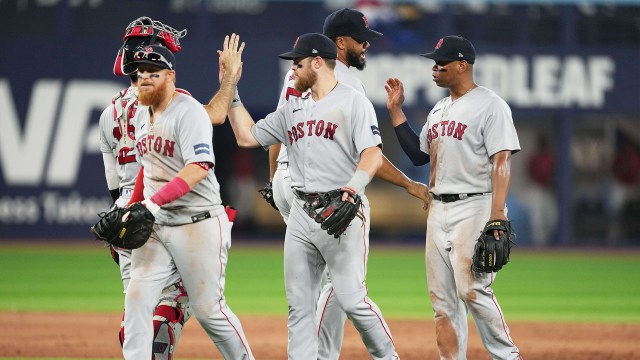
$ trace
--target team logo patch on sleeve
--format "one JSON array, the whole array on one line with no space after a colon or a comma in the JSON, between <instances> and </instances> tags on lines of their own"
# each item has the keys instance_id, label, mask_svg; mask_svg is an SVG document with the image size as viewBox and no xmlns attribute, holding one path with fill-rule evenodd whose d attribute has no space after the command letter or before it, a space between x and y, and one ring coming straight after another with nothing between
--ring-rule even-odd
<instances>
[{"instance_id":1,"label":"team logo patch on sleeve","mask_svg":"<svg viewBox=\"0 0 640 360\"><path fill-rule=\"evenodd\" d=\"M371 128L373 134L376 135L381 135L380 131L379 130L378 126L372 125Z\"/></svg>"},{"instance_id":2,"label":"team logo patch on sleeve","mask_svg":"<svg viewBox=\"0 0 640 360\"><path fill-rule=\"evenodd\" d=\"M194 145L194 151L196 155L203 154L210 154L210 148L208 144L204 143L202 143Z\"/></svg>"}]
</instances>

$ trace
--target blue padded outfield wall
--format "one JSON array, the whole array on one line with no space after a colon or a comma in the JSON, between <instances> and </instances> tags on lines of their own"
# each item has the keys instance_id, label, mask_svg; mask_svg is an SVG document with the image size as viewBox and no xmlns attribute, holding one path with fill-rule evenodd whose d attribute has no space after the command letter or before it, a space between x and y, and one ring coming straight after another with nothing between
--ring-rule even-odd
<instances>
[{"instance_id":1,"label":"blue padded outfield wall","mask_svg":"<svg viewBox=\"0 0 640 360\"><path fill-rule=\"evenodd\" d=\"M225 34L237 32L247 44L240 90L244 104L257 119L275 109L283 75L290 63L277 59L277 54L289 50L298 34L321 31L325 16L345 2L179 1L0 1L0 141L0 239L27 238L88 238L88 226L96 222L96 214L110 207L99 149L98 116L114 94L127 85L127 79L113 77L111 69L127 23L143 14L189 32L181 42L184 50L177 55L178 86L188 89L200 102L207 102L217 88L217 53ZM386 113L384 83L388 77L397 77L405 82L407 113L425 115L428 108L447 93L432 83L430 73L431 61L416 55L430 51L442 35L461 34L473 41L479 54L475 68L476 82L497 91L510 105L524 141L538 131L550 134L557 157L554 186L559 221L554 243L575 243L579 237L574 226L581 214L574 211L579 197L575 190L583 170L573 164L572 146L595 122L594 133L611 131L613 135L602 135L615 148L617 125L606 127L605 122L637 126L640 121L640 4L631 2L616 6L592 4L590 9L571 4L559 5L520 4L472 6L458 4L389 6L378 9L367 9L371 27L386 34L370 49L366 71L358 72L377 111L389 157L406 172L426 181L423 170L414 170L398 148ZM237 180L224 172L234 172L237 152L228 124L216 131L216 155L221 163L216 170L224 186ZM247 152L255 163L254 182L261 187L267 175L266 154L259 150ZM424 228L398 225L400 233L424 234ZM417 116L411 123L418 130L424 119ZM514 181L515 194L527 183ZM223 200L228 203L230 195L223 192ZM257 228L246 227L248 235Z\"/></svg>"}]
</instances>

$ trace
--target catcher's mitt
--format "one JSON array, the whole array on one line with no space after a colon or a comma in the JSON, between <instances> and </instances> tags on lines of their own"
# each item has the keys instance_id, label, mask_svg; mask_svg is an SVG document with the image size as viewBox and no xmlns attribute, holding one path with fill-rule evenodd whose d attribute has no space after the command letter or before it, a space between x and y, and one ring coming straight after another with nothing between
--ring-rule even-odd
<instances>
[{"instance_id":1,"label":"catcher's mitt","mask_svg":"<svg viewBox=\"0 0 640 360\"><path fill-rule=\"evenodd\" d=\"M304 205L305 212L318 223L320 223L322 229L327 231L329 235L333 235L336 239L345 231L357 214L362 202L359 195L349 188L340 188L325 193L312 200L308 200ZM346 191L353 200L352 203L348 197L344 202L341 198Z\"/></svg>"},{"instance_id":2,"label":"catcher's mitt","mask_svg":"<svg viewBox=\"0 0 640 360\"><path fill-rule=\"evenodd\" d=\"M279 211L275 203L273 196L272 181L268 181L263 189L258 190L261 194L265 201L270 204L273 208Z\"/></svg>"},{"instance_id":3,"label":"catcher's mitt","mask_svg":"<svg viewBox=\"0 0 640 360\"><path fill-rule=\"evenodd\" d=\"M121 208L117 207L106 213L98 214L101 218L95 225L90 228L97 240L103 240L114 246L126 249L135 249L144 245L149 238L154 224L155 218L151 212L141 203L135 203L126 208Z\"/></svg>"},{"instance_id":4,"label":"catcher's mitt","mask_svg":"<svg viewBox=\"0 0 640 360\"><path fill-rule=\"evenodd\" d=\"M475 246L472 262L472 270L477 273L489 273L496 272L509 262L510 249L514 243L512 239L514 237L511 226L510 221L506 220L490 220L485 226ZM499 240L496 240L494 236L494 230L500 230Z\"/></svg>"}]
</instances>

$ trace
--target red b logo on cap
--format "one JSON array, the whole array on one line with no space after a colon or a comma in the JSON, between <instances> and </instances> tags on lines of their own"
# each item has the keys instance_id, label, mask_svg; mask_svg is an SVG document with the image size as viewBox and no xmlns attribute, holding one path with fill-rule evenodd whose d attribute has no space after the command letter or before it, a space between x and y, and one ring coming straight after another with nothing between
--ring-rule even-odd
<instances>
[{"instance_id":1,"label":"red b logo on cap","mask_svg":"<svg viewBox=\"0 0 640 360\"><path fill-rule=\"evenodd\" d=\"M367 28L369 27L368 22L368 21L367 17L363 15L363 19L365 24L366 29Z\"/></svg>"},{"instance_id":2,"label":"red b logo on cap","mask_svg":"<svg viewBox=\"0 0 640 360\"><path fill-rule=\"evenodd\" d=\"M296 38L296 39L293 46L294 50L296 48L299 38L300 37Z\"/></svg>"},{"instance_id":3,"label":"red b logo on cap","mask_svg":"<svg viewBox=\"0 0 640 360\"><path fill-rule=\"evenodd\" d=\"M435 47L435 49L439 49L441 46L443 42L443 38L441 38L438 42Z\"/></svg>"}]
</instances>

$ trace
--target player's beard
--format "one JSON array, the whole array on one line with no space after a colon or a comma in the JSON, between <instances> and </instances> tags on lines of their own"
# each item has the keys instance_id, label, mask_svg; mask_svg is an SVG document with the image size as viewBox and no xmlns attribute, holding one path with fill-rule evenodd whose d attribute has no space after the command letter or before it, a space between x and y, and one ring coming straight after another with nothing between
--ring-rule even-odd
<instances>
[{"instance_id":1,"label":"player's beard","mask_svg":"<svg viewBox=\"0 0 640 360\"><path fill-rule=\"evenodd\" d=\"M153 89L148 90L144 87L139 88L138 96L138 100L141 105L150 106L153 108L156 108L160 106L162 101L165 97L167 88L167 83L164 81L156 87L151 88Z\"/></svg>"},{"instance_id":2,"label":"player's beard","mask_svg":"<svg viewBox=\"0 0 640 360\"><path fill-rule=\"evenodd\" d=\"M317 75L314 71L310 71L308 77L306 78L302 78L299 74L296 78L294 85L295 89L301 92L304 92L311 88L316 82L317 80Z\"/></svg>"},{"instance_id":3,"label":"player's beard","mask_svg":"<svg viewBox=\"0 0 640 360\"><path fill-rule=\"evenodd\" d=\"M366 59L365 61L361 61L360 57L361 53L354 51L351 49L347 49L346 56L347 65L351 67L354 67L359 70L363 70L366 66Z\"/></svg>"}]
</instances>

